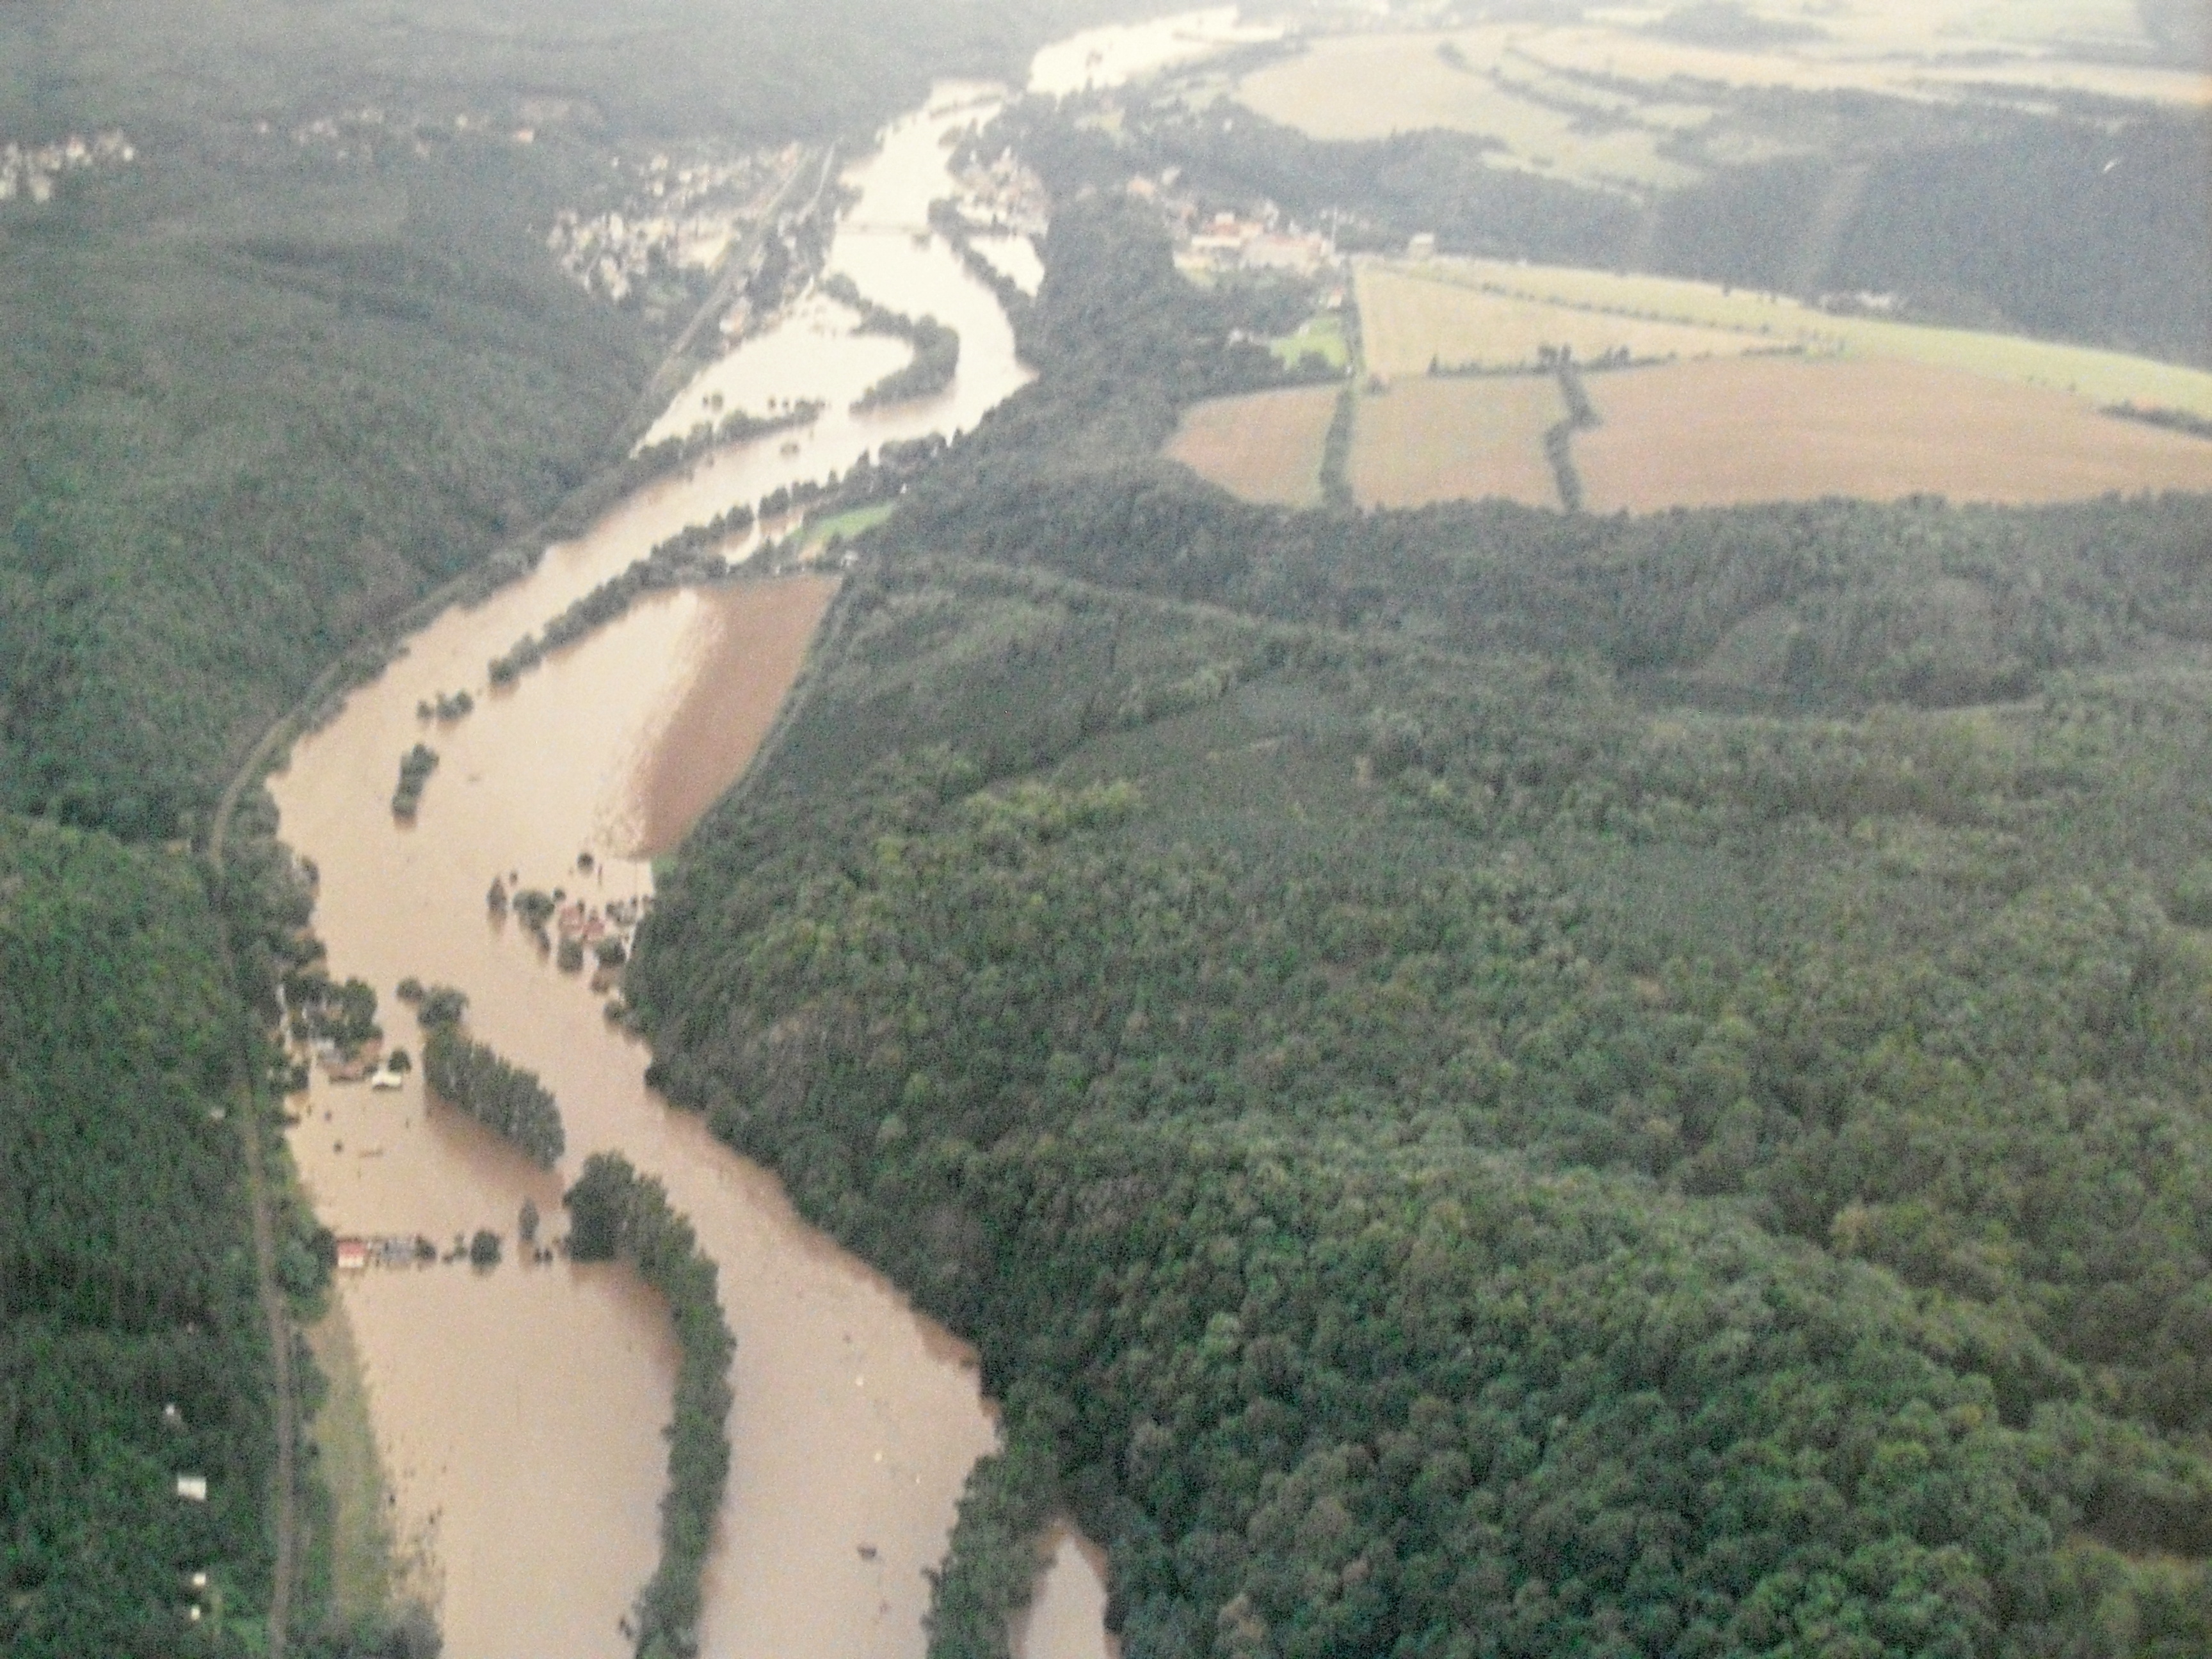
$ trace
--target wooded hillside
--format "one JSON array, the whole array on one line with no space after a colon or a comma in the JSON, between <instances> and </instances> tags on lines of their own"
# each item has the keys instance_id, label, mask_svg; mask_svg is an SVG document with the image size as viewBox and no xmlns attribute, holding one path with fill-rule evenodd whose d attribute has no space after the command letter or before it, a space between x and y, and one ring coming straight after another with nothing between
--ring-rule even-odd
<instances>
[{"instance_id":1,"label":"wooded hillside","mask_svg":"<svg viewBox=\"0 0 2212 1659\"><path fill-rule=\"evenodd\" d=\"M2212 1176L2203 1104L2212 1086L2212 819L2203 800L2207 504L2178 499L2005 513L1832 504L1604 521L1504 508L1300 514L1238 505L1124 445L1212 376L1225 341L1115 295L1159 295L1153 248L1098 207L1064 215L1035 326L1046 374L874 534L788 722L755 779L698 831L665 888L627 982L657 1047L656 1079L981 1349L1010 1445L976 1475L940 1594L936 1653L1000 1653L1036 1518L1066 1503L1112 1553L1115 1621L1131 1655L2182 1654L2212 1644L2212 1390L2200 1315L2212 1302Z\"/></svg>"},{"instance_id":2,"label":"wooded hillside","mask_svg":"<svg viewBox=\"0 0 2212 1659\"><path fill-rule=\"evenodd\" d=\"M125 850L107 838L0 817L0 1647L24 1659L78 1659L88 1653L244 1653L237 1631L194 1644L183 1620L191 1573L205 1571L239 1610L265 1605L270 1559L265 1513L273 1462L267 1339L257 1300L234 1109L234 1006L215 951L216 923L196 866L179 858ZM205 1503L180 1498L176 1481L185 1474L205 1478ZM312 1289L316 1264L295 1259L295 1273Z\"/></svg>"}]
</instances>

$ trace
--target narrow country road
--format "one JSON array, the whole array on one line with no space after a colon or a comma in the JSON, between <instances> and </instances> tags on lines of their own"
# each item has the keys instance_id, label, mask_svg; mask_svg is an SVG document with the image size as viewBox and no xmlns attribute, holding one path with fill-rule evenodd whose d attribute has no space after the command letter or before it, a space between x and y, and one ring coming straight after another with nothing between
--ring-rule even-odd
<instances>
[{"instance_id":1,"label":"narrow country road","mask_svg":"<svg viewBox=\"0 0 2212 1659\"><path fill-rule=\"evenodd\" d=\"M250 1204L258 1292L270 1346L275 1401L276 1449L273 1516L275 1553L268 1618L267 1659L285 1659L290 1607L299 1560L297 1486L298 1405L293 1375L293 1328L276 1273L276 1250L264 1155L267 1103L257 1076L255 1047L241 979L226 920L220 932L224 970L240 1004L234 1060L237 1074L234 1114L243 1148ZM253 775L263 751L259 747L227 792L214 823L208 849L217 904L228 874L224 863L229 821L246 779Z\"/></svg>"}]
</instances>

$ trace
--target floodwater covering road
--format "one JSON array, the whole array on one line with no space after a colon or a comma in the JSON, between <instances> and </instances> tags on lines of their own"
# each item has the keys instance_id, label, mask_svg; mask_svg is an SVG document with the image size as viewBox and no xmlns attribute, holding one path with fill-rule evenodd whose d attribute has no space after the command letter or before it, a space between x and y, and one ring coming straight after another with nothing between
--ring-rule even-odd
<instances>
[{"instance_id":1,"label":"floodwater covering road","mask_svg":"<svg viewBox=\"0 0 2212 1659\"><path fill-rule=\"evenodd\" d=\"M518 921L488 913L486 886L504 875L605 913L650 896L650 862L744 769L797 672L836 579L811 573L653 597L497 693L486 689L486 663L667 536L781 486L842 471L886 442L967 429L1027 380L997 302L926 224L929 201L951 193L946 140L996 108L990 88L946 86L846 175L860 196L836 237L829 264L881 304L957 327L963 349L952 386L928 400L855 416L849 404L906 356L902 344L850 333L854 314L819 295L704 373L668 410L653 434L685 429L714 405L766 414L773 400L825 404L811 428L722 451L644 489L483 605L443 614L325 727L301 739L271 785L288 842L319 871L316 923L334 975L374 986L389 1042L420 1052L420 1035L394 989L404 976L463 989L472 1034L540 1075L560 1099L569 1150L552 1173L423 1095L419 1067L395 1091L314 1078L291 1147L321 1220L342 1236L451 1242L487 1228L506 1241L501 1266L393 1265L343 1273L340 1294L360 1357L404 1585L436 1607L452 1659L615 1659L630 1650L622 1620L655 1565L675 1355L665 1312L626 1267L536 1262L516 1243L526 1199L560 1232L559 1194L592 1152L616 1149L664 1184L719 1269L723 1310L736 1336L732 1473L707 1582L702 1648L715 1659L919 1659L931 1569L941 1559L963 1481L996 1431L969 1353L871 1269L795 1217L778 1183L645 1086L646 1048L608 1020L583 974L562 974ZM1060 1540L1023 1644L1027 1659L1090 1659L1108 1650L1096 1554ZM441 755L413 823L396 822L388 805L401 755L420 740ZM468 689L476 710L450 725L419 720L418 702ZM1107 56L1151 64L1139 29Z\"/></svg>"}]
</instances>

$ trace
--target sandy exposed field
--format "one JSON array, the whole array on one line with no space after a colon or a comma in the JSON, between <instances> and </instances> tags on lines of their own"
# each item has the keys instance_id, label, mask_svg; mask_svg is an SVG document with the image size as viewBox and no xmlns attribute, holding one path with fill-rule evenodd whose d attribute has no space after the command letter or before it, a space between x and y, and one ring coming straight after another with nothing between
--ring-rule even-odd
<instances>
[{"instance_id":1,"label":"sandy exposed field","mask_svg":"<svg viewBox=\"0 0 2212 1659\"><path fill-rule=\"evenodd\" d=\"M1452 280L1458 261L1400 268L1364 259L1357 268L1356 285L1367 368L1395 379L1425 374L1431 366L1502 368L1535 364L1541 347L1570 346L1577 357L1589 362L1623 348L1637 359L1732 356L1776 346L1772 337L1566 307L1474 286L1469 280Z\"/></svg>"},{"instance_id":2,"label":"sandy exposed field","mask_svg":"<svg viewBox=\"0 0 2212 1659\"><path fill-rule=\"evenodd\" d=\"M1319 473L1328 433L1336 407L1340 387L1323 384L1206 401L1189 409L1166 448L1166 455L1246 500L1299 507L1320 504Z\"/></svg>"},{"instance_id":3,"label":"sandy exposed field","mask_svg":"<svg viewBox=\"0 0 2212 1659\"><path fill-rule=\"evenodd\" d=\"M654 857L669 852L740 775L771 726L838 584L833 576L803 575L726 589L706 600L714 629L708 656L685 697L672 712L638 779L643 824L642 851Z\"/></svg>"},{"instance_id":4,"label":"sandy exposed field","mask_svg":"<svg viewBox=\"0 0 2212 1659\"><path fill-rule=\"evenodd\" d=\"M1543 452L1543 434L1565 415L1555 380L1547 375L1455 379L1416 378L1398 382L1384 395L1360 398L1348 474L1354 494L1363 504L1403 508L1450 500L1503 497L1532 505L1559 506L1556 482Z\"/></svg>"},{"instance_id":5,"label":"sandy exposed field","mask_svg":"<svg viewBox=\"0 0 2212 1659\"><path fill-rule=\"evenodd\" d=\"M1990 97L2024 101L2056 90L2197 109L2212 104L2212 76L2126 61L2148 53L2151 42L2127 0L1758 0L1744 9L1783 28L1764 45L1701 44L1653 30L1670 8L1652 4L1595 12L1579 25L1495 24L1455 30L1368 32L1317 36L1297 56L1262 66L1237 82L1233 95L1255 112L1322 140L1358 140L1430 128L1497 139L1496 164L1640 194L1692 182L1698 170L1661 151L1665 137L1713 120L1712 88L1860 93L1941 102Z\"/></svg>"},{"instance_id":6,"label":"sandy exposed field","mask_svg":"<svg viewBox=\"0 0 2212 1659\"><path fill-rule=\"evenodd\" d=\"M2057 391L2071 391L2100 405L2121 403L2179 410L2212 419L2212 372L2091 348L1960 329L1924 326L1870 317L1833 315L1785 297L1687 280L1480 259L1436 261L1423 269L1510 295L1652 321L1687 323L1760 335L1765 346L1802 343L1810 350L1918 362Z\"/></svg>"},{"instance_id":7,"label":"sandy exposed field","mask_svg":"<svg viewBox=\"0 0 2212 1659\"><path fill-rule=\"evenodd\" d=\"M1867 28L1859 41L1831 39L1772 50L1737 50L1693 45L1613 28L1572 27L1530 32L1516 41L1518 50L1537 64L1560 71L1593 73L1659 89L1680 82L1816 92L1850 91L1948 101L1980 85L2087 92L2116 98L2197 107L2212 100L2212 79L2174 70L2080 60L2006 41L1969 36L1911 37L1893 47L1881 46L1881 29Z\"/></svg>"},{"instance_id":8,"label":"sandy exposed field","mask_svg":"<svg viewBox=\"0 0 2212 1659\"><path fill-rule=\"evenodd\" d=\"M2088 498L2112 490L2212 489L2212 441L2101 415L2081 398L1920 363L1755 358L1686 363L1589 376L1587 384L1605 424L1577 436L1574 452L1591 511L1635 510L1845 495L1883 500L1929 492L1962 501L2033 502Z\"/></svg>"},{"instance_id":9,"label":"sandy exposed field","mask_svg":"<svg viewBox=\"0 0 2212 1659\"><path fill-rule=\"evenodd\" d=\"M1266 66L1237 83L1237 100L1261 114L1321 139L1358 141L1432 127L1497 138L1507 147L1498 162L1589 184L1659 188L1692 182L1698 172L1658 155L1656 145L1681 113L1641 119L1638 103L1547 75L1541 65L1518 59L1512 52L1518 30L1491 27L1445 33L1376 33L1321 37L1300 55ZM1601 128L1584 122L1572 106L1577 103L1613 118Z\"/></svg>"}]
</instances>

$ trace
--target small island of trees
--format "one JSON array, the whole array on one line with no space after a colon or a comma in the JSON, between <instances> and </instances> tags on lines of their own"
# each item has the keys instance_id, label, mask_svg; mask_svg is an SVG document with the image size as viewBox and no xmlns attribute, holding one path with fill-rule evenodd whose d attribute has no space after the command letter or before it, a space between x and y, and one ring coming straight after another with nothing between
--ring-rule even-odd
<instances>
[{"instance_id":1,"label":"small island of trees","mask_svg":"<svg viewBox=\"0 0 2212 1659\"><path fill-rule=\"evenodd\" d=\"M553 1168L565 1150L565 1133L556 1100L535 1073L512 1065L487 1046L471 1040L459 1028L466 997L449 987L433 987L424 992L416 1011L426 1032L422 1052L423 1075L434 1094L513 1142L541 1166Z\"/></svg>"},{"instance_id":2,"label":"small island of trees","mask_svg":"<svg viewBox=\"0 0 2212 1659\"><path fill-rule=\"evenodd\" d=\"M417 742L401 760L398 783L392 799L392 810L396 817L410 821L415 816L428 778L439 764L439 754L427 745Z\"/></svg>"}]
</instances>

